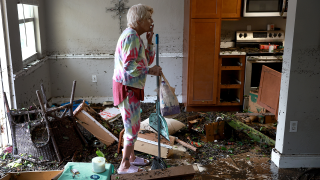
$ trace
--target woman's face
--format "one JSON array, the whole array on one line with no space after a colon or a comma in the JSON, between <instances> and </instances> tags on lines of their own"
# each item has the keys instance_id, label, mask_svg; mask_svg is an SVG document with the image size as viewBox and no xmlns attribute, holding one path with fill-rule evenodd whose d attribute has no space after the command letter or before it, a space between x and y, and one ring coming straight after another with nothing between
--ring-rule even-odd
<instances>
[{"instance_id":1,"label":"woman's face","mask_svg":"<svg viewBox=\"0 0 320 180\"><path fill-rule=\"evenodd\" d=\"M144 30L144 32L149 32L151 29L151 27L153 23L154 22L150 13L148 13L147 17L145 19L141 20L141 23L139 24L142 30Z\"/></svg>"}]
</instances>

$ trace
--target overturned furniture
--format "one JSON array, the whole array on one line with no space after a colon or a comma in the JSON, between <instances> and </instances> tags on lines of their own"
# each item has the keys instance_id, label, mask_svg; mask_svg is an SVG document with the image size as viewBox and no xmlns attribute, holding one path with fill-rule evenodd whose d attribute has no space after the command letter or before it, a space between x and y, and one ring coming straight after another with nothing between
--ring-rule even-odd
<instances>
[{"instance_id":1,"label":"overturned furniture","mask_svg":"<svg viewBox=\"0 0 320 180\"><path fill-rule=\"evenodd\" d=\"M44 91L43 85L41 85L42 95L44 97L44 101L43 101L39 91L36 92L42 110L36 109L31 111L27 110L26 111L16 110L18 111L10 110L5 94L4 95L4 99L11 130L13 146L13 155L16 156L19 154L27 154L32 156L32 159L37 158L46 161L57 161L61 162L63 159L71 156L78 150L82 148L82 141L86 142L79 130L73 117L72 104L73 101L76 82L74 80L70 100L70 104L54 108L48 108L46 97ZM65 110L62 113L61 110Z\"/></svg>"},{"instance_id":2,"label":"overturned furniture","mask_svg":"<svg viewBox=\"0 0 320 180\"><path fill-rule=\"evenodd\" d=\"M76 118L78 123L84 128L91 133L97 138L104 144L106 145L110 145L115 142L117 141L118 143L118 139L113 133L113 131L108 122L103 119L96 111L91 108L83 101L76 109L73 114Z\"/></svg>"}]
</instances>

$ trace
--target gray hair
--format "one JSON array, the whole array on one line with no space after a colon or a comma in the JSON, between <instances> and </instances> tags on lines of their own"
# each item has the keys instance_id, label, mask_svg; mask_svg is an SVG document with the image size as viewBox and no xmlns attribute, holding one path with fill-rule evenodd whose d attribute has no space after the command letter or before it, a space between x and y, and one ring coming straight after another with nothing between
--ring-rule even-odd
<instances>
[{"instance_id":1,"label":"gray hair","mask_svg":"<svg viewBox=\"0 0 320 180\"><path fill-rule=\"evenodd\" d=\"M150 7L146 5L141 4L137 4L137 5L132 6L129 10L127 14L127 26L133 28L137 27L138 26L137 22L143 19L147 18L148 13L150 13L151 16L153 13L153 8Z\"/></svg>"}]
</instances>

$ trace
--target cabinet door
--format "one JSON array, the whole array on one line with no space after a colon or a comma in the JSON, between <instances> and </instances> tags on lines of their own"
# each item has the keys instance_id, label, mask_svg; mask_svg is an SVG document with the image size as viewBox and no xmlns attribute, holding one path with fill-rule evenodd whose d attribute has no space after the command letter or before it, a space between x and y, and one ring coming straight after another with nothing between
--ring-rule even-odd
<instances>
[{"instance_id":1,"label":"cabinet door","mask_svg":"<svg viewBox=\"0 0 320 180\"><path fill-rule=\"evenodd\" d=\"M221 16L221 1L223 0L191 0L191 18L220 18Z\"/></svg>"},{"instance_id":2,"label":"cabinet door","mask_svg":"<svg viewBox=\"0 0 320 180\"><path fill-rule=\"evenodd\" d=\"M241 0L223 0L222 3L222 15L221 13L222 18L230 19L235 18L237 18L236 19L241 17Z\"/></svg>"},{"instance_id":3,"label":"cabinet door","mask_svg":"<svg viewBox=\"0 0 320 180\"><path fill-rule=\"evenodd\" d=\"M191 104L197 105L216 104L217 93L218 65L220 46L220 33L221 19L191 19L190 44L190 48L189 50L190 54L188 66L189 77L188 82L189 82L188 91L189 89L188 98L188 104L193 105Z\"/></svg>"}]
</instances>

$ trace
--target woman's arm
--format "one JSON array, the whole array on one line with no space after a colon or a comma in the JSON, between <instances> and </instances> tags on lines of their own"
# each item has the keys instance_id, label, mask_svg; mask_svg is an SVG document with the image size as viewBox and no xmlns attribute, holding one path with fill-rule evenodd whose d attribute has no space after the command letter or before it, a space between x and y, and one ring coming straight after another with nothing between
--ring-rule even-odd
<instances>
[{"instance_id":1,"label":"woman's arm","mask_svg":"<svg viewBox=\"0 0 320 180\"><path fill-rule=\"evenodd\" d=\"M137 60L140 47L140 43L139 38L137 35L130 35L125 39L123 40L122 47L121 51L123 59L122 61L124 64L124 66L123 66L126 73L133 77L137 77L141 75L142 74L148 74L149 68L150 67L145 66L143 62L144 61L141 61L137 63L136 60Z\"/></svg>"},{"instance_id":2,"label":"woman's arm","mask_svg":"<svg viewBox=\"0 0 320 180\"><path fill-rule=\"evenodd\" d=\"M148 62L148 66L149 66L153 63L155 55L155 52L153 50L153 45L152 41L154 32L153 31L154 27L154 23L151 27L150 31L146 33L146 37L148 42L147 49L145 49L146 54L145 52L145 54Z\"/></svg>"},{"instance_id":3,"label":"woman's arm","mask_svg":"<svg viewBox=\"0 0 320 180\"><path fill-rule=\"evenodd\" d=\"M155 57L155 51L153 49L153 45L149 44L148 43L147 49L145 51L146 56L148 63L149 67L153 62Z\"/></svg>"}]
</instances>

